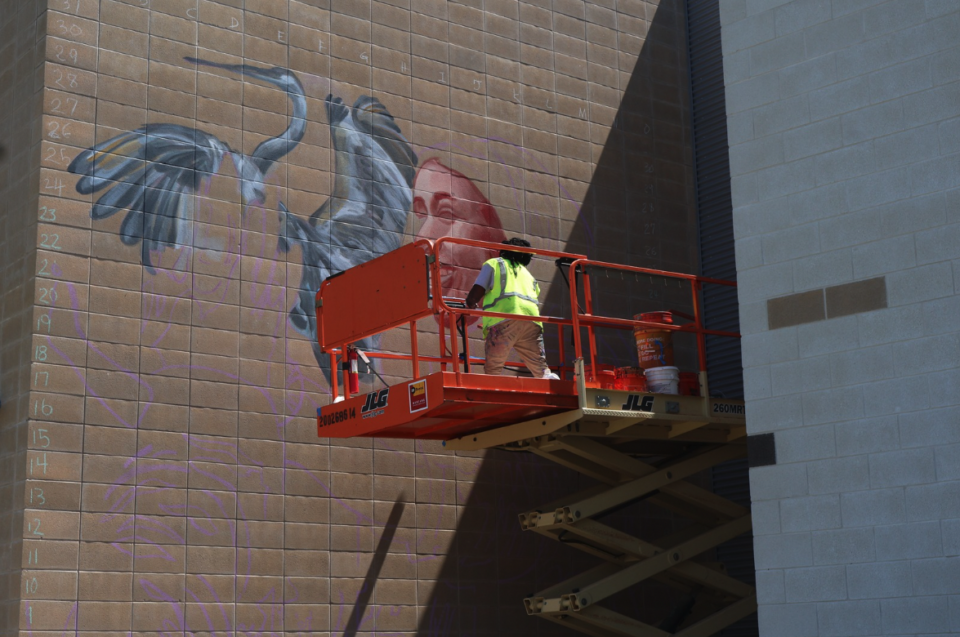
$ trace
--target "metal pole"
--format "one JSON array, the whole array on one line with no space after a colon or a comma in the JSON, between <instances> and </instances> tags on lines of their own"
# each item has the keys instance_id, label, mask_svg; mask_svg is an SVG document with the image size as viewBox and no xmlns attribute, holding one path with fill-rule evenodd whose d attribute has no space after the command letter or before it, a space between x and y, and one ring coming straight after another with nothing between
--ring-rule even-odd
<instances>
[{"instance_id":1,"label":"metal pole","mask_svg":"<svg viewBox=\"0 0 960 637\"><path fill-rule=\"evenodd\" d=\"M416 321L410 321L411 351L412 373L414 381L415 380L420 378L420 371L418 347L418 333Z\"/></svg>"},{"instance_id":2,"label":"metal pole","mask_svg":"<svg viewBox=\"0 0 960 637\"><path fill-rule=\"evenodd\" d=\"M462 373L457 361L458 355L456 322L456 318L453 313L449 313L451 352L451 358L454 370L456 382L458 386L462 384Z\"/></svg>"},{"instance_id":3,"label":"metal pole","mask_svg":"<svg viewBox=\"0 0 960 637\"><path fill-rule=\"evenodd\" d=\"M342 372L343 376L344 394L345 401L351 397L349 387L349 381L347 375L347 370L343 368ZM341 347L341 351L342 353L341 358L344 363L347 361L348 344L344 343Z\"/></svg>"},{"instance_id":4,"label":"metal pole","mask_svg":"<svg viewBox=\"0 0 960 637\"><path fill-rule=\"evenodd\" d=\"M464 373L470 373L470 349L469 340L467 332L467 324L465 315L461 315L457 318L461 325L463 331L461 335L463 340L464 362L463 369Z\"/></svg>"},{"instance_id":5,"label":"metal pole","mask_svg":"<svg viewBox=\"0 0 960 637\"><path fill-rule=\"evenodd\" d=\"M564 377L565 355L565 350L563 338L564 335L563 324L557 324L558 330L559 367L558 374L562 380Z\"/></svg>"},{"instance_id":6,"label":"metal pole","mask_svg":"<svg viewBox=\"0 0 960 637\"><path fill-rule=\"evenodd\" d=\"M596 351L596 346L595 329L591 324L588 328L588 338L590 350L591 374L591 381L595 381L598 373L598 367ZM584 267L583 274L583 278L586 312L589 315L593 316L592 297L589 274Z\"/></svg>"},{"instance_id":7,"label":"metal pole","mask_svg":"<svg viewBox=\"0 0 960 637\"><path fill-rule=\"evenodd\" d=\"M444 314L440 314L438 319L439 333L439 354L441 361L441 371L447 371L446 350L447 352L446 344L445 327Z\"/></svg>"},{"instance_id":8,"label":"metal pole","mask_svg":"<svg viewBox=\"0 0 960 637\"><path fill-rule=\"evenodd\" d=\"M339 371L337 361L336 350L331 350L329 354L331 361L331 383L332 399L335 400L339 397L338 379L339 379L338 373Z\"/></svg>"},{"instance_id":9,"label":"metal pole","mask_svg":"<svg viewBox=\"0 0 960 637\"><path fill-rule=\"evenodd\" d=\"M691 286L695 323L697 331L697 341L699 364L698 372L701 396L705 398L709 398L709 389L706 365L706 356L705 335L703 331L704 327L702 323L700 296L702 288L702 284L700 280L694 280ZM705 401L705 410L709 406Z\"/></svg>"},{"instance_id":10,"label":"metal pole","mask_svg":"<svg viewBox=\"0 0 960 637\"><path fill-rule=\"evenodd\" d=\"M573 273L570 278L571 310L571 315L575 349L574 356L575 360L583 358L580 328L580 314L578 305L577 288L577 282L575 266L577 262L570 266Z\"/></svg>"}]
</instances>

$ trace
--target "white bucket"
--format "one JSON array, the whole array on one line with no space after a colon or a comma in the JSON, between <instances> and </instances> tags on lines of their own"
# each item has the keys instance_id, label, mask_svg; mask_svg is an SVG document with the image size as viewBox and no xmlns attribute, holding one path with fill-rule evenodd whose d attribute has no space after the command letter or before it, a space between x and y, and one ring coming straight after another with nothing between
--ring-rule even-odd
<instances>
[{"instance_id":1,"label":"white bucket","mask_svg":"<svg viewBox=\"0 0 960 637\"><path fill-rule=\"evenodd\" d=\"M647 380L648 390L655 393L672 394L679 394L679 368L671 366L649 368L645 370L645 376Z\"/></svg>"}]
</instances>

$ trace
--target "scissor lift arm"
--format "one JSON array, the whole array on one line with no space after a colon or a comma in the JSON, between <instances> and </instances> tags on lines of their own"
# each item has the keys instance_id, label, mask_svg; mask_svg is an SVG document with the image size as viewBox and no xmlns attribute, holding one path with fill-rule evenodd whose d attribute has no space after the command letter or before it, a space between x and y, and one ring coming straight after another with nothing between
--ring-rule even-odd
<instances>
[{"instance_id":1,"label":"scissor lift arm","mask_svg":"<svg viewBox=\"0 0 960 637\"><path fill-rule=\"evenodd\" d=\"M701 397L623 391L600 387L584 364L579 330L585 329L593 361L595 346L592 324L631 327L642 322L592 316L588 289L585 313L577 309L571 319L541 318L574 329L575 351L573 381L488 376L461 372L454 317L482 312L447 306L439 286L440 245L451 242L490 249L497 245L443 238L435 245L419 241L325 282L317 296L319 344L334 358L356 340L406 323L411 327L411 356L378 355L411 359L413 379L373 393L356 396L318 410L318 435L325 437L371 436L442 440L453 451L498 448L528 451L594 479L596 486L519 515L520 527L599 558L599 565L523 600L527 613L597 637L707 637L756 611L756 589L725 574L723 567L703 559L704 554L751 529L750 511L687 480L723 462L746 456L744 402L709 397L702 367L704 334L737 335L703 330L697 311L694 326L675 329L696 332L701 358ZM653 626L602 606L604 600L651 579L683 592L680 603ZM684 531L660 538L639 538L599 521L604 515L641 499L690 520ZM440 326L441 356L432 358L417 354L416 319L437 314ZM355 292L392 276L405 287L402 300L384 286L360 303L368 315L359 318ZM583 257L530 249L554 258L560 255L572 269L589 263ZM421 361L440 363L443 370L420 377ZM687 275L670 275L691 281L697 309L699 285L706 281ZM643 270L602 263L602 267ZM575 276L570 291L576 300Z\"/></svg>"},{"instance_id":2,"label":"scissor lift arm","mask_svg":"<svg viewBox=\"0 0 960 637\"><path fill-rule=\"evenodd\" d=\"M720 568L696 561L697 557L752 529L750 510L685 480L718 464L746 456L743 402L695 397L646 394L633 401L629 392L586 387L581 361L577 373L578 409L447 441L449 448L468 450L496 447L527 450L594 479L598 486L520 514L520 527L600 558L602 564L523 600L527 613L597 636L707 636L756 611L755 588L726 575ZM693 599L679 615L664 617L660 629L598 605L605 599L652 578L687 593ZM613 510L641 499L691 520L690 528L679 536L645 540L608 526L596 519ZM640 412L613 407L648 404L649 411ZM661 628L673 622L675 631ZM656 460L640 460L645 455Z\"/></svg>"}]
</instances>

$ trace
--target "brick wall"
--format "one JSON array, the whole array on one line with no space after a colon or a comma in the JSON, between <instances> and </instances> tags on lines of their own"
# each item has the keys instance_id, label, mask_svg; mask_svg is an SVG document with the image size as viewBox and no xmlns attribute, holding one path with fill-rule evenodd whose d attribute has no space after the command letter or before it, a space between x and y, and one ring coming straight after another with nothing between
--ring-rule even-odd
<instances>
[{"instance_id":1,"label":"brick wall","mask_svg":"<svg viewBox=\"0 0 960 637\"><path fill-rule=\"evenodd\" d=\"M312 294L322 278L421 236L528 237L537 247L585 250L595 257L688 272L697 270L682 3L480 0L209 1L205 0L56 0L44 11L6 1L1 17L0 72L5 109L3 195L17 204L3 212L2 410L4 567L4 634L232 632L528 633L555 629L524 616L521 598L585 567L575 552L519 533L515 513L578 488L575 476L522 455L444 453L438 443L317 439L314 410L329 401L329 384L313 347ZM683 295L651 280L629 292L597 292L611 310L664 309ZM549 310L562 311L566 294L548 261L534 264ZM454 261L450 286L465 292L482 257ZM662 606L664 593L646 589L621 601L626 608ZM631 510L626 521L669 530L672 519ZM368 347L399 350L401 338L367 342ZM406 374L403 365L383 365L388 378Z\"/></svg>"},{"instance_id":2,"label":"brick wall","mask_svg":"<svg viewBox=\"0 0 960 637\"><path fill-rule=\"evenodd\" d=\"M745 382L749 433L775 433L777 464L751 469L761 635L956 634L960 525L960 429L957 418L960 344L957 325L958 295L957 260L960 104L959 11L954 2L811 2L756 2L748 0L721 3Z\"/></svg>"},{"instance_id":3,"label":"brick wall","mask_svg":"<svg viewBox=\"0 0 960 637\"><path fill-rule=\"evenodd\" d=\"M37 81L37 68L42 64L43 48L37 45L38 16L41 10L37 3L6 0L0 6L0 109L5 115L0 124L0 200L4 202L0 222L0 381L0 500L0 600L0 627L10 626L8 619L17 616L21 588L20 567L25 558L21 540L25 526L23 512L25 491L23 485L26 450L30 433L28 429L30 381L31 336L36 326L34 287L30 279L35 267L38 211L39 135L43 83Z\"/></svg>"}]
</instances>

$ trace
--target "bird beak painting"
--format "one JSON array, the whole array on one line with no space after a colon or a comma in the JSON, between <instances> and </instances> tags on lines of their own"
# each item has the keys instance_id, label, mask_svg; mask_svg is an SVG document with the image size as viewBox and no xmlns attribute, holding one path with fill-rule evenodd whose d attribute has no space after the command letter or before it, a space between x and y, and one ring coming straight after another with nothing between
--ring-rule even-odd
<instances>
[{"instance_id":1,"label":"bird beak painting","mask_svg":"<svg viewBox=\"0 0 960 637\"><path fill-rule=\"evenodd\" d=\"M166 248L193 247L196 195L205 195L212 179L220 173L228 156L236 169L234 201L241 201L241 214L266 205L268 181L279 160L295 150L307 129L307 98L302 84L293 70L242 64L222 64L195 58L185 58L187 62L268 84L285 93L291 105L284 130L260 143L248 156L206 131L169 123L149 123L136 130L125 132L77 154L68 169L79 176L77 192L95 197L90 216L97 222L123 212L118 233L122 244L140 247L140 261L147 272L156 274L157 260ZM329 357L320 355L317 346L313 298L323 278L400 247L412 200L412 186L419 159L387 108L373 96L360 96L351 107L340 98L329 94L324 103L334 155L334 178L331 196L306 219L290 211L282 200L278 202L279 224L277 247L282 253L299 246L302 278L288 318L291 327L311 339L318 362L326 369ZM365 348L376 348L376 342L360 344Z\"/></svg>"}]
</instances>

